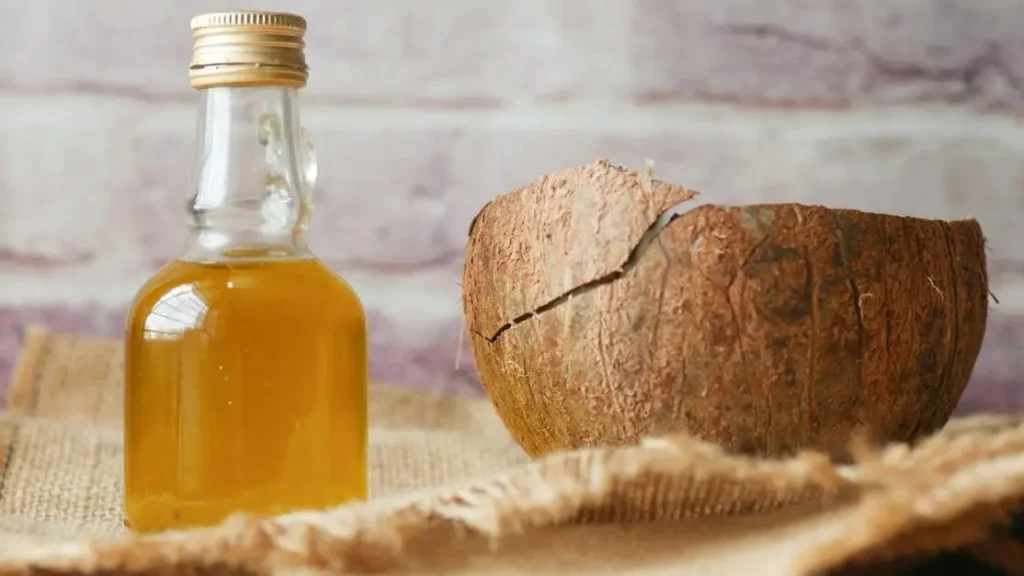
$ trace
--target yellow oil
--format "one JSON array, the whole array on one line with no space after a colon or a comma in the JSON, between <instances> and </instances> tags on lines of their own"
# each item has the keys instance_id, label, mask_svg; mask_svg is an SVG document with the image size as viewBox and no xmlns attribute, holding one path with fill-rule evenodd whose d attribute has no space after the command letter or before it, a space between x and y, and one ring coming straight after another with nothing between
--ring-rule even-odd
<instances>
[{"instance_id":1,"label":"yellow oil","mask_svg":"<svg viewBox=\"0 0 1024 576\"><path fill-rule=\"evenodd\" d=\"M367 496L367 349L364 311L352 289L315 258L217 263L171 261L139 291L130 312L126 334L125 383L125 482L127 522L132 529L144 531L213 524L235 511L273 514L299 509L328 507Z\"/></svg>"}]
</instances>

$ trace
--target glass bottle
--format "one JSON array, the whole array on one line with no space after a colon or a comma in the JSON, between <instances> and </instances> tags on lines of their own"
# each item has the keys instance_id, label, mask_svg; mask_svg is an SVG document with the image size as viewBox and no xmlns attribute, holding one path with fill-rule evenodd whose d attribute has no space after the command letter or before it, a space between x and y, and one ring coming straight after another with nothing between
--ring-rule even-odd
<instances>
[{"instance_id":1,"label":"glass bottle","mask_svg":"<svg viewBox=\"0 0 1024 576\"><path fill-rule=\"evenodd\" d=\"M182 253L149 279L134 298L126 328L125 387L125 500L127 525L141 531L213 524L235 511L274 514L298 509L321 508L367 497L367 346L364 310L351 288L309 252L304 238L310 212L309 192L316 177L316 162L298 114L297 90L308 80L302 42L307 23L296 15L259 12L203 14L191 20L195 45L189 83L200 91L195 194L191 202L189 235Z\"/></svg>"}]
</instances>

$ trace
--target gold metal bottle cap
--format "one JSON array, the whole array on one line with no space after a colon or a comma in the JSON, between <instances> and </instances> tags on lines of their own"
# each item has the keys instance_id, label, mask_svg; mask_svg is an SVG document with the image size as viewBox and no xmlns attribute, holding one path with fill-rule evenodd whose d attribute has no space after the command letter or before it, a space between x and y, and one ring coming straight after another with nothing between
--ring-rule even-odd
<instances>
[{"instance_id":1,"label":"gold metal bottle cap","mask_svg":"<svg viewBox=\"0 0 1024 576\"><path fill-rule=\"evenodd\" d=\"M279 85L299 88L307 84L308 72L304 54L304 36L307 22L300 16L284 13L248 11L234 11L198 15L191 20L194 43L190 72L190 83L193 88L200 89L223 86Z\"/></svg>"}]
</instances>

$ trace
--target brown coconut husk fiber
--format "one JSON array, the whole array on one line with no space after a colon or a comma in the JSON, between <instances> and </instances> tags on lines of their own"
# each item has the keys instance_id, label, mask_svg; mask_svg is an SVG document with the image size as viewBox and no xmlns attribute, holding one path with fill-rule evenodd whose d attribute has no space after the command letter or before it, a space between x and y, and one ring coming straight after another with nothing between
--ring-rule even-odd
<instances>
[{"instance_id":1,"label":"brown coconut husk fiber","mask_svg":"<svg viewBox=\"0 0 1024 576\"><path fill-rule=\"evenodd\" d=\"M986 328L988 297L984 237L976 220L942 221L797 204L737 206L697 205L694 191L601 160L561 171L497 197L480 212L471 229L462 284L470 345L481 380L513 436L533 456L577 448L638 443L644 437L685 433L742 453L782 456L807 447L842 455L856 429L866 429L880 441L910 441L938 430L950 417L974 367Z\"/></svg>"}]
</instances>

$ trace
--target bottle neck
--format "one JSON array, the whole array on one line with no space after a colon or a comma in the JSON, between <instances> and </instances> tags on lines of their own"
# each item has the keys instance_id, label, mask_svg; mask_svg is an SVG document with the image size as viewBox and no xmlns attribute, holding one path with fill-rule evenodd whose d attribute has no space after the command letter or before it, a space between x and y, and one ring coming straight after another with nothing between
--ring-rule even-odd
<instances>
[{"instance_id":1,"label":"bottle neck","mask_svg":"<svg viewBox=\"0 0 1024 576\"><path fill-rule=\"evenodd\" d=\"M309 196L316 177L316 164L312 148L300 121L296 89L277 86L219 87L202 90L199 110L195 175L195 193L190 206L191 224L184 259L205 261L302 257L309 255L304 239L311 209Z\"/></svg>"}]
</instances>

